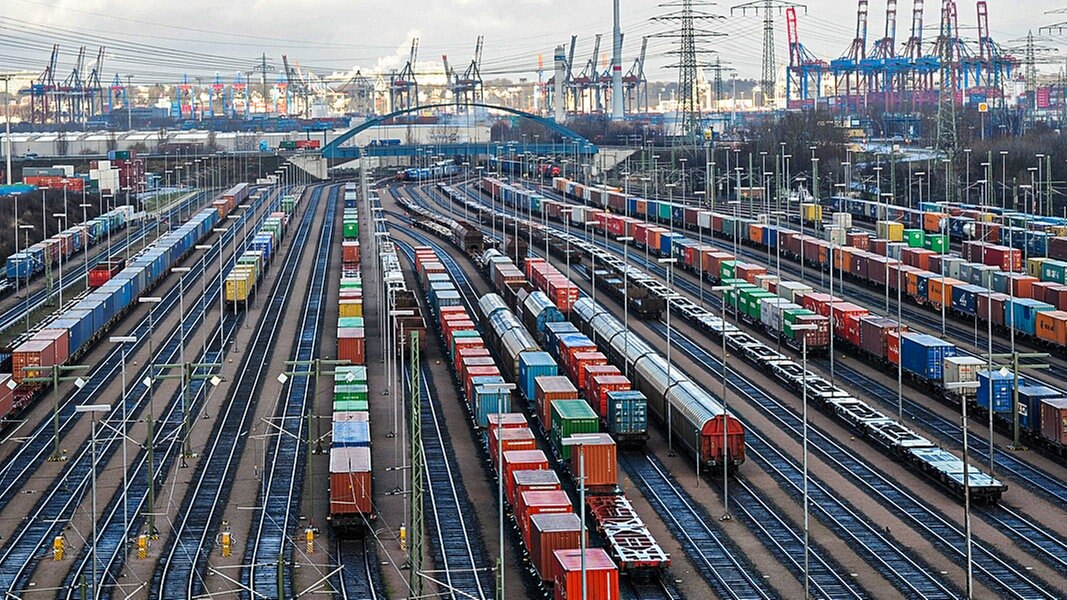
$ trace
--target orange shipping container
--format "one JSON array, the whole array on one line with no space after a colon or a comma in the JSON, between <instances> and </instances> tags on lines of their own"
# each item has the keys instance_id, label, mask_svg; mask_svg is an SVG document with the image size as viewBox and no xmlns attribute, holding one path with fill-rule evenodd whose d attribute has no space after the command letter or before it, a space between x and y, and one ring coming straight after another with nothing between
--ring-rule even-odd
<instances>
[{"instance_id":1,"label":"orange shipping container","mask_svg":"<svg viewBox=\"0 0 1067 600\"><path fill-rule=\"evenodd\" d=\"M553 553L557 550L568 550L580 548L581 544L581 522L578 516L573 513L564 514L542 514L534 515L531 519L531 533L529 551L535 570L543 581L552 581L554 577L555 559Z\"/></svg>"},{"instance_id":2,"label":"orange shipping container","mask_svg":"<svg viewBox=\"0 0 1067 600\"><path fill-rule=\"evenodd\" d=\"M567 377L561 376L543 376L535 379L535 398L538 414L543 426L546 431L551 430L551 403L558 400L579 399L578 391Z\"/></svg>"},{"instance_id":3,"label":"orange shipping container","mask_svg":"<svg viewBox=\"0 0 1067 600\"><path fill-rule=\"evenodd\" d=\"M560 491L530 491L521 493L517 496L516 509L516 515L519 520L520 526L525 544L529 549L530 541L530 519L533 515L546 514L573 513L573 506L566 492Z\"/></svg>"},{"instance_id":4,"label":"orange shipping container","mask_svg":"<svg viewBox=\"0 0 1067 600\"><path fill-rule=\"evenodd\" d=\"M951 305L952 299L952 289L956 286L963 285L963 282L952 278L945 278L943 283L941 277L933 278L928 279L928 299L931 304L938 308L944 305Z\"/></svg>"},{"instance_id":5,"label":"orange shipping container","mask_svg":"<svg viewBox=\"0 0 1067 600\"><path fill-rule=\"evenodd\" d=\"M925 232L932 233L940 233L943 229L943 225L942 220L948 217L943 213L928 212L923 214L923 228Z\"/></svg>"},{"instance_id":6,"label":"orange shipping container","mask_svg":"<svg viewBox=\"0 0 1067 600\"><path fill-rule=\"evenodd\" d=\"M507 483L506 491L509 503L514 505L515 501L515 490L513 474L518 471L523 470L546 470L550 468L548 460L543 451L539 450L528 450L524 451L517 451L505 452L503 456L504 462L504 473Z\"/></svg>"},{"instance_id":7,"label":"orange shipping container","mask_svg":"<svg viewBox=\"0 0 1067 600\"><path fill-rule=\"evenodd\" d=\"M1036 324L1036 334L1039 339L1061 346L1067 346L1067 312L1063 311L1043 311L1037 313Z\"/></svg>"},{"instance_id":8,"label":"orange shipping container","mask_svg":"<svg viewBox=\"0 0 1067 600\"><path fill-rule=\"evenodd\" d=\"M620 598L618 568L607 553L603 549L587 547L585 561L586 600L615 600ZM554 596L555 600L573 600L582 598L582 567L581 550L558 550L554 552L555 559Z\"/></svg>"},{"instance_id":9,"label":"orange shipping container","mask_svg":"<svg viewBox=\"0 0 1067 600\"><path fill-rule=\"evenodd\" d=\"M49 372L38 370L27 370L27 367L48 367L55 364L54 342L45 340L29 340L16 348L12 355L12 379L17 383L21 383L26 377L40 377L49 376Z\"/></svg>"},{"instance_id":10,"label":"orange shipping container","mask_svg":"<svg viewBox=\"0 0 1067 600\"><path fill-rule=\"evenodd\" d=\"M763 237L763 232L764 226L759 224L750 224L748 228L748 240L758 245L762 245Z\"/></svg>"},{"instance_id":11,"label":"orange shipping container","mask_svg":"<svg viewBox=\"0 0 1067 600\"><path fill-rule=\"evenodd\" d=\"M489 453L495 458L500 452L504 452L526 450L537 450L537 444L536 439L530 428L512 428L506 429L493 430L489 434ZM502 449L497 448L498 441L502 444Z\"/></svg>"},{"instance_id":12,"label":"orange shipping container","mask_svg":"<svg viewBox=\"0 0 1067 600\"><path fill-rule=\"evenodd\" d=\"M587 486L591 488L616 488L618 481L616 444L609 434L602 433L598 434L582 434L583 443L576 452L572 452L572 457L570 463L570 469L575 480L579 480L582 460L584 455L584 467Z\"/></svg>"}]
</instances>

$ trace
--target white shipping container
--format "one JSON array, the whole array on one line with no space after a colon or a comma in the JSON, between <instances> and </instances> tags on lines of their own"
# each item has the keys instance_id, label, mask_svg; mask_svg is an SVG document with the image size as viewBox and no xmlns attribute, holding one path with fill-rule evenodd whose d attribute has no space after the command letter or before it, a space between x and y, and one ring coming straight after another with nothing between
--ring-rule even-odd
<instances>
[{"instance_id":1,"label":"white shipping container","mask_svg":"<svg viewBox=\"0 0 1067 600\"><path fill-rule=\"evenodd\" d=\"M825 240L830 242L838 246L844 246L847 240L847 230L839 226L829 226L824 230Z\"/></svg>"},{"instance_id":2,"label":"white shipping container","mask_svg":"<svg viewBox=\"0 0 1067 600\"><path fill-rule=\"evenodd\" d=\"M959 257L948 257L942 259L942 265L944 266L944 270L947 276L956 279L960 279L960 273L962 264L965 262L963 258Z\"/></svg>"},{"instance_id":3,"label":"white shipping container","mask_svg":"<svg viewBox=\"0 0 1067 600\"><path fill-rule=\"evenodd\" d=\"M887 251L890 258L897 260L901 260L903 248L904 249L908 247L907 243L901 242L892 242L887 245Z\"/></svg>"},{"instance_id":4,"label":"white shipping container","mask_svg":"<svg viewBox=\"0 0 1067 600\"><path fill-rule=\"evenodd\" d=\"M699 211L698 214L698 224L699 228L704 229L711 229L713 225L712 217L713 213L708 211Z\"/></svg>"},{"instance_id":5,"label":"white shipping container","mask_svg":"<svg viewBox=\"0 0 1067 600\"><path fill-rule=\"evenodd\" d=\"M53 165L52 168L57 169L62 169L64 173L64 176L69 178L74 176L74 165Z\"/></svg>"},{"instance_id":6,"label":"white shipping container","mask_svg":"<svg viewBox=\"0 0 1067 600\"><path fill-rule=\"evenodd\" d=\"M799 282L787 281L778 283L778 296L791 302L796 302L796 298L798 294L803 294L810 293L814 290L809 286Z\"/></svg>"},{"instance_id":7,"label":"white shipping container","mask_svg":"<svg viewBox=\"0 0 1067 600\"><path fill-rule=\"evenodd\" d=\"M852 227L852 214L848 213L837 212L833 214L832 220L833 224L846 230Z\"/></svg>"},{"instance_id":8,"label":"white shipping container","mask_svg":"<svg viewBox=\"0 0 1067 600\"><path fill-rule=\"evenodd\" d=\"M976 357L964 356L955 356L944 359L944 381L949 390L961 396L975 396L978 388L962 388L952 389L953 384L976 382L978 372L986 368L986 362Z\"/></svg>"},{"instance_id":9,"label":"white shipping container","mask_svg":"<svg viewBox=\"0 0 1067 600\"><path fill-rule=\"evenodd\" d=\"M764 274L755 276L754 280L755 284L759 286L765 290L769 290L771 283L778 283L778 277L773 275L768 275Z\"/></svg>"},{"instance_id":10,"label":"white shipping container","mask_svg":"<svg viewBox=\"0 0 1067 600\"><path fill-rule=\"evenodd\" d=\"M781 298L762 298L760 308L761 322L770 330L776 334L779 330L779 323L782 319L781 314L782 310L797 309L802 308L798 305Z\"/></svg>"}]
</instances>

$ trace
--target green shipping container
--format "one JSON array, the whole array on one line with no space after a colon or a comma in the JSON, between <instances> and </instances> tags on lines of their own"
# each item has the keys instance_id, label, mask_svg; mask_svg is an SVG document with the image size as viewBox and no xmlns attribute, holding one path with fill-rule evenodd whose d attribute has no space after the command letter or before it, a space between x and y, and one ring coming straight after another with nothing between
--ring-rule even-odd
<instances>
[{"instance_id":1,"label":"green shipping container","mask_svg":"<svg viewBox=\"0 0 1067 600\"><path fill-rule=\"evenodd\" d=\"M369 400L368 395L368 385L364 383L352 383L334 384L334 402L347 401L361 401L365 402Z\"/></svg>"},{"instance_id":2,"label":"green shipping container","mask_svg":"<svg viewBox=\"0 0 1067 600\"><path fill-rule=\"evenodd\" d=\"M745 314L754 319L759 320L761 311L761 301L765 298L775 298L778 296L756 287L754 290L747 290L742 293L742 309Z\"/></svg>"},{"instance_id":3,"label":"green shipping container","mask_svg":"<svg viewBox=\"0 0 1067 600\"><path fill-rule=\"evenodd\" d=\"M1051 260L1043 262L1040 280L1044 281L1053 282L1064 284L1067 279L1067 263Z\"/></svg>"},{"instance_id":4,"label":"green shipping container","mask_svg":"<svg viewBox=\"0 0 1067 600\"><path fill-rule=\"evenodd\" d=\"M364 328L364 317L338 317L338 328Z\"/></svg>"},{"instance_id":5,"label":"green shipping container","mask_svg":"<svg viewBox=\"0 0 1067 600\"><path fill-rule=\"evenodd\" d=\"M333 406L333 412L344 412L348 411L359 412L367 412L369 408L367 400L348 400L346 401L334 401Z\"/></svg>"},{"instance_id":6,"label":"green shipping container","mask_svg":"<svg viewBox=\"0 0 1067 600\"><path fill-rule=\"evenodd\" d=\"M662 203L662 202L658 204L658 216L660 220L664 221L668 221L672 218L671 211L671 205L667 203Z\"/></svg>"},{"instance_id":7,"label":"green shipping container","mask_svg":"<svg viewBox=\"0 0 1067 600\"><path fill-rule=\"evenodd\" d=\"M584 400L557 400L551 404L552 418L552 429L550 435L551 441L558 453L565 461L571 457L571 447L562 445L562 440L576 434L599 433L599 420L597 416Z\"/></svg>"},{"instance_id":8,"label":"green shipping container","mask_svg":"<svg viewBox=\"0 0 1067 600\"><path fill-rule=\"evenodd\" d=\"M933 251L939 254L943 254L949 251L950 245L949 236L937 234L939 235L926 235L924 241L923 246L925 249Z\"/></svg>"},{"instance_id":9,"label":"green shipping container","mask_svg":"<svg viewBox=\"0 0 1067 600\"><path fill-rule=\"evenodd\" d=\"M455 342L457 339L468 338L476 338L480 337L480 333L476 330L464 330L462 331L457 331L453 333L453 343L449 353L450 359L454 359L456 351Z\"/></svg>"},{"instance_id":10,"label":"green shipping container","mask_svg":"<svg viewBox=\"0 0 1067 600\"><path fill-rule=\"evenodd\" d=\"M352 278L345 278L341 279L339 287L340 290L355 290L362 289L362 279L360 278L350 277Z\"/></svg>"},{"instance_id":11,"label":"green shipping container","mask_svg":"<svg viewBox=\"0 0 1067 600\"><path fill-rule=\"evenodd\" d=\"M910 248L924 248L925 232L920 229L904 229L904 240Z\"/></svg>"},{"instance_id":12,"label":"green shipping container","mask_svg":"<svg viewBox=\"0 0 1067 600\"><path fill-rule=\"evenodd\" d=\"M816 313L807 309L800 308L802 309L790 309L782 311L783 331L787 339L795 339L795 334L793 330L793 325L795 325L798 317L805 316L814 316Z\"/></svg>"},{"instance_id":13,"label":"green shipping container","mask_svg":"<svg viewBox=\"0 0 1067 600\"><path fill-rule=\"evenodd\" d=\"M343 235L344 239L349 240L359 239L359 226L358 221L345 221L343 224Z\"/></svg>"},{"instance_id":14,"label":"green shipping container","mask_svg":"<svg viewBox=\"0 0 1067 600\"><path fill-rule=\"evenodd\" d=\"M720 279L724 281L730 279L736 279L736 261L722 261L720 269Z\"/></svg>"}]
</instances>

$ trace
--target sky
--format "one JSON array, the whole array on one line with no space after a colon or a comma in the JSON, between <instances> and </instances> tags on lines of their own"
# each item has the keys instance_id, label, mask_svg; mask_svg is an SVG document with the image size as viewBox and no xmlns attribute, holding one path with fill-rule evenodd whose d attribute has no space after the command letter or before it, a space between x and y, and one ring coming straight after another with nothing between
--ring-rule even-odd
<instances>
[{"instance_id":1,"label":"sky","mask_svg":"<svg viewBox=\"0 0 1067 600\"><path fill-rule=\"evenodd\" d=\"M116 71L140 81L177 81L185 74L210 78L216 71L227 81L238 71L251 71L256 58L266 53L273 81L282 66L281 57L321 75L396 70L406 62L413 35L420 38L417 73L443 72L440 57L445 54L460 73L471 61L477 36L484 35L483 77L535 78L541 56L547 78L551 75L553 48L579 35L574 65L577 72L593 57L594 34L603 33L597 67L604 69L611 55L612 0L268 0L220 2L216 0L5 0L0 20L0 71L41 72L54 42L61 45L57 78L67 77L80 44L87 45L87 64L94 63L99 45L107 46L102 77L110 81ZM639 52L642 36L667 35L650 38L645 70L650 79L675 80L678 74L667 66L678 59L667 54L676 45L677 22L651 20L676 9L660 5L677 0L621 0L624 41L623 69L628 70ZM705 28L728 35L704 39L703 46L717 51L719 58L745 78L758 78L761 68L762 18L730 12L730 2L702 7L705 12L726 17L704 21ZM809 0L797 19L801 42L815 55L828 60L843 54L854 35L856 0ZM1047 15L1046 11L1067 7L1067 0L988 0L992 37L1005 46L1021 45L1027 31L1067 20L1067 15ZM871 0L868 49L884 34L885 0ZM975 0L958 0L961 36L977 37ZM910 33L912 0L899 0L897 38L899 47ZM1048 60L1067 61L1067 33L1039 43L1049 46ZM787 61L785 17L776 17L776 54L779 66ZM939 0L926 0L925 39L936 37Z\"/></svg>"}]
</instances>

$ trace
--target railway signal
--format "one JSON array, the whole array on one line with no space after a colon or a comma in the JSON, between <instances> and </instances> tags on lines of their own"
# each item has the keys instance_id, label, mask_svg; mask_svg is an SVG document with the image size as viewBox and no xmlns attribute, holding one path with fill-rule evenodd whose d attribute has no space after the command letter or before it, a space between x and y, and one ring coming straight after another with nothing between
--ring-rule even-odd
<instances>
[{"instance_id":1,"label":"railway signal","mask_svg":"<svg viewBox=\"0 0 1067 600\"><path fill-rule=\"evenodd\" d=\"M59 383L73 381L79 389L85 386L87 382L79 376L61 374L89 370L89 365L51 365L49 366L41 366L23 367L23 371L27 373L48 372L47 376L36 376L24 377L22 381L29 383L51 384L53 392L53 453L48 460L52 462L58 462L66 460L60 449L59 390Z\"/></svg>"}]
</instances>

